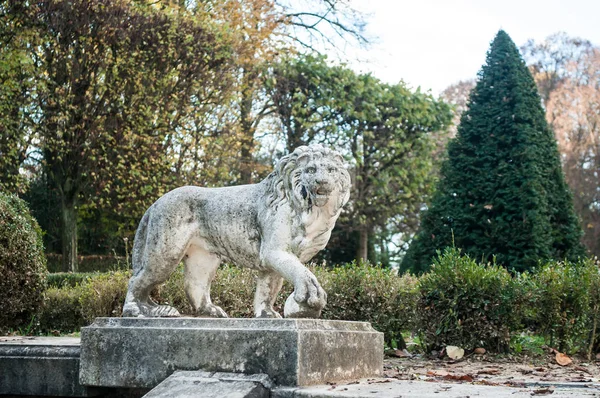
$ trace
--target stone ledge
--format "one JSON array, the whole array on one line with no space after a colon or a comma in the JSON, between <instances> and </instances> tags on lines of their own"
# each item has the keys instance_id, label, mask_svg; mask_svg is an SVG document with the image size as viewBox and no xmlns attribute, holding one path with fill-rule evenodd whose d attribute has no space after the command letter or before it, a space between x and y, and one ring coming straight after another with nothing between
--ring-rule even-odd
<instances>
[{"instance_id":1,"label":"stone ledge","mask_svg":"<svg viewBox=\"0 0 600 398\"><path fill-rule=\"evenodd\" d=\"M58 396L73 397L94 395L87 388L79 384L79 359L80 349L75 339L48 339L38 338L34 340L24 338L16 339L3 338L0 342L0 395L21 395Z\"/></svg>"},{"instance_id":2,"label":"stone ledge","mask_svg":"<svg viewBox=\"0 0 600 398\"><path fill-rule=\"evenodd\" d=\"M311 385L380 375L383 367L383 334L375 331L368 323L306 319L219 319L197 318L98 318L93 324L82 329L82 341L80 383L90 386L106 387L153 388L177 370L197 370L254 374L266 374L278 385Z\"/></svg>"}]
</instances>

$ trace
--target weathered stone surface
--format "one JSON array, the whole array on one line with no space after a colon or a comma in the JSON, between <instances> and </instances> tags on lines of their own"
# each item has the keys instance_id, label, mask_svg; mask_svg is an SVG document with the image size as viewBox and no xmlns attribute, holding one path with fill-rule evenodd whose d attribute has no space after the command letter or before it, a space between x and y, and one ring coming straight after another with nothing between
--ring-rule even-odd
<instances>
[{"instance_id":1,"label":"weathered stone surface","mask_svg":"<svg viewBox=\"0 0 600 398\"><path fill-rule=\"evenodd\" d=\"M123 308L123 316L171 317L180 315L174 307L154 304L149 295L152 289L165 281L182 260L185 265L185 291L197 316L228 317L222 309L211 302L210 287L217 268L222 261L259 270L254 306L256 317L279 318L279 314L272 307L285 278L294 285L294 292L285 303L284 316L294 318L318 318L326 302L326 295L313 273L303 265L325 247L342 208L349 198L351 181L340 154L320 145L299 146L290 154L283 157L269 176L258 184L219 188L207 188L188 186L175 189L158 199L145 213L136 232L132 254L133 273Z\"/></svg>"},{"instance_id":2,"label":"weathered stone surface","mask_svg":"<svg viewBox=\"0 0 600 398\"><path fill-rule=\"evenodd\" d=\"M144 398L195 398L199 397L208 398L269 398L272 384L266 375L245 375L229 373L219 373L199 371L177 371L144 396Z\"/></svg>"},{"instance_id":3,"label":"weathered stone surface","mask_svg":"<svg viewBox=\"0 0 600 398\"><path fill-rule=\"evenodd\" d=\"M221 319L199 318L98 318L95 323L82 329L82 343L80 381L83 385L108 387L153 388L177 370L196 370L258 374L267 374L277 385L308 385L380 375L383 367L383 334L375 331L367 322L328 321L307 319Z\"/></svg>"},{"instance_id":4,"label":"weathered stone surface","mask_svg":"<svg viewBox=\"0 0 600 398\"><path fill-rule=\"evenodd\" d=\"M2 338L0 342L0 395L27 395L50 396L86 396L91 395L85 387L79 384L79 357L80 351L78 339L46 339Z\"/></svg>"}]
</instances>

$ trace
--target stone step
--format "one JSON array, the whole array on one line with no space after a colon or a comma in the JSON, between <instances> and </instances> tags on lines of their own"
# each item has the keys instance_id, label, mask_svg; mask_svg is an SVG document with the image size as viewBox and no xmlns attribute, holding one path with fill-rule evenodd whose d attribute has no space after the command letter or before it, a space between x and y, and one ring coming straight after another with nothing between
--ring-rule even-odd
<instances>
[{"instance_id":1,"label":"stone step","mask_svg":"<svg viewBox=\"0 0 600 398\"><path fill-rule=\"evenodd\" d=\"M249 375L226 373L221 373L198 371L177 371L144 396L144 398L196 398L200 397L207 398L270 398L273 386L267 375Z\"/></svg>"}]
</instances>

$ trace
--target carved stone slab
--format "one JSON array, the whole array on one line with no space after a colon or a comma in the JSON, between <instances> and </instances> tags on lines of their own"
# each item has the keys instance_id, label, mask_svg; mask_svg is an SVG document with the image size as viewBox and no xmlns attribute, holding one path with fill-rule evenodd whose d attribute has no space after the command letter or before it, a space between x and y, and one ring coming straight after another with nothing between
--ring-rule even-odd
<instances>
[{"instance_id":1,"label":"carved stone slab","mask_svg":"<svg viewBox=\"0 0 600 398\"><path fill-rule=\"evenodd\" d=\"M231 372L251 374L265 374L277 385L297 386L321 384L338 381L380 376L383 370L383 334L374 330L369 323L307 319L220 319L198 318L98 318L91 326L81 329L81 344L80 384L90 386L142 388L153 388L174 372L180 370L202 370L212 372Z\"/></svg>"}]
</instances>

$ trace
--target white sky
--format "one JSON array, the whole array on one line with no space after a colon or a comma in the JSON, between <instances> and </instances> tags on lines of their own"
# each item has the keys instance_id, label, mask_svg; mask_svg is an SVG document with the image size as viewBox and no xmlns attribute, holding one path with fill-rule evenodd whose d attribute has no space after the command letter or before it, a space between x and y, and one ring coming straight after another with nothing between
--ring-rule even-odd
<instances>
[{"instance_id":1,"label":"white sky","mask_svg":"<svg viewBox=\"0 0 600 398\"><path fill-rule=\"evenodd\" d=\"M504 29L519 47L532 37L537 43L555 32L564 31L570 36L589 40L595 44L600 44L600 0L478 0L349 0L353 7L370 15L368 19L367 34L376 38L369 51L359 51L355 58L359 61L349 61L350 67L361 72L369 72L386 82L393 83L403 80L414 89L419 86L425 91L430 89L437 95L448 86L460 80L474 78L483 63L490 43L499 29ZM351 58L355 49L349 49L345 54Z\"/></svg>"}]
</instances>

